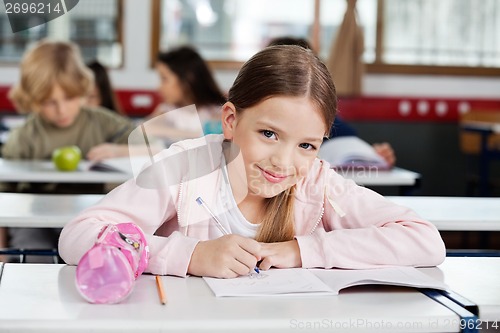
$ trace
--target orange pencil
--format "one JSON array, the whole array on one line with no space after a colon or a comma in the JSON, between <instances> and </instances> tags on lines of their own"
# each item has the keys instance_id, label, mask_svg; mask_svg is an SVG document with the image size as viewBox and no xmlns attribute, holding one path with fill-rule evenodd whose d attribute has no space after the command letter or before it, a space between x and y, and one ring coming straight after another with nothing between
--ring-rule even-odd
<instances>
[{"instance_id":1,"label":"orange pencil","mask_svg":"<svg viewBox=\"0 0 500 333\"><path fill-rule=\"evenodd\" d=\"M161 304L165 305L167 301L163 286L161 279L161 277L157 275L156 278L156 283L160 300Z\"/></svg>"}]
</instances>

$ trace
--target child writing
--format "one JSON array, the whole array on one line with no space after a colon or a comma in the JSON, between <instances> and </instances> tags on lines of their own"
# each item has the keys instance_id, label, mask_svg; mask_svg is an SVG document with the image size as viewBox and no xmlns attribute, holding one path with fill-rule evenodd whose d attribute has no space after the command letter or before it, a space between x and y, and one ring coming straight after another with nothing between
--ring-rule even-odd
<instances>
[{"instance_id":1,"label":"child writing","mask_svg":"<svg viewBox=\"0 0 500 333\"><path fill-rule=\"evenodd\" d=\"M166 156L165 162L156 166L156 186L144 186L139 177L125 183L111 192L98 204L84 211L65 226L61 234L59 245L60 255L69 264L75 264L94 243L104 225L133 222L142 228L148 240L151 255L147 269L150 273L182 276L191 275L230 278L251 273L259 261L259 269L300 267L343 268L359 269L390 265L429 266L441 263L445 255L444 245L436 228L407 208L392 203L376 193L342 177L316 156L324 137L328 134L336 112L336 95L331 76L323 63L309 50L296 46L276 46L266 48L255 55L242 67L228 95L228 100L222 107L223 134L178 142L158 155ZM224 235L205 208L196 203L201 197L229 234ZM210 153L202 151L205 145Z\"/></svg>"},{"instance_id":2,"label":"child writing","mask_svg":"<svg viewBox=\"0 0 500 333\"><path fill-rule=\"evenodd\" d=\"M12 132L2 151L3 157L13 159L50 159L52 153L55 149L64 145L77 145L88 159L95 160L118 155L109 148L104 154L94 154L101 144L108 142L122 144L127 143L129 133L133 130L134 126L129 120L110 111L102 108L84 106L85 99L93 86L93 75L86 67L83 62L76 46L70 43L44 40L40 42L25 54L20 65L21 78L18 84L11 89L9 96L20 113L29 113L25 124Z\"/></svg>"},{"instance_id":3,"label":"child writing","mask_svg":"<svg viewBox=\"0 0 500 333\"><path fill-rule=\"evenodd\" d=\"M127 152L126 145L129 133L134 129L133 124L125 118L103 108L84 107L84 101L93 84L93 75L85 66L75 45L69 43L44 40L38 43L24 55L20 65L20 81L9 91L9 96L20 113L29 113L24 125L12 131L2 150L2 156L7 159L50 160L54 149L64 146L76 145L88 159L96 160L117 155L118 144L122 144L120 150ZM55 248L57 244L59 229L46 229L12 228L10 232L10 246L18 248ZM27 184L23 183L10 190L22 192L62 193L75 191L75 185L78 193L94 193L103 191L103 184ZM108 141L109 145L103 150L102 145Z\"/></svg>"}]
</instances>

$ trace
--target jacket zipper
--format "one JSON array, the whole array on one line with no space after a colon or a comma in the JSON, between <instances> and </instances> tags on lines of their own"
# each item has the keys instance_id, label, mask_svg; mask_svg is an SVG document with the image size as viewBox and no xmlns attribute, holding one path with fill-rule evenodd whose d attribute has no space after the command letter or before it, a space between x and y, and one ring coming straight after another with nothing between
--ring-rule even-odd
<instances>
[{"instance_id":1,"label":"jacket zipper","mask_svg":"<svg viewBox=\"0 0 500 333\"><path fill-rule=\"evenodd\" d=\"M315 224L310 232L310 234L313 234L314 233L322 218L324 214L324 206L322 206L321 211L321 213Z\"/></svg>"},{"instance_id":2,"label":"jacket zipper","mask_svg":"<svg viewBox=\"0 0 500 333\"><path fill-rule=\"evenodd\" d=\"M179 185L178 200L177 214L178 222L179 226L181 223L181 218L180 211L182 198L183 186L184 183L182 179ZM188 227L184 228L184 235L187 236L187 228Z\"/></svg>"}]
</instances>

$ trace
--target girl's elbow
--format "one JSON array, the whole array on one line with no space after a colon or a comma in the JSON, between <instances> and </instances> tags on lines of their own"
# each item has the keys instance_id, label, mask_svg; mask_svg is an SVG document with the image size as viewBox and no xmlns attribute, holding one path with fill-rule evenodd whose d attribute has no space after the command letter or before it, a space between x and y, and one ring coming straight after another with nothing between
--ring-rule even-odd
<instances>
[{"instance_id":1,"label":"girl's elbow","mask_svg":"<svg viewBox=\"0 0 500 333\"><path fill-rule=\"evenodd\" d=\"M446 257L446 250L445 245L442 239L440 237L439 240L439 245L434 253L433 260L433 265L436 266L444 262L444 261Z\"/></svg>"},{"instance_id":2,"label":"girl's elbow","mask_svg":"<svg viewBox=\"0 0 500 333\"><path fill-rule=\"evenodd\" d=\"M442 239L438 233L433 237L429 237L425 243L424 248L421 250L424 255L421 260L421 264L418 266L436 266L440 264L445 260L446 256L446 250L445 245Z\"/></svg>"}]
</instances>

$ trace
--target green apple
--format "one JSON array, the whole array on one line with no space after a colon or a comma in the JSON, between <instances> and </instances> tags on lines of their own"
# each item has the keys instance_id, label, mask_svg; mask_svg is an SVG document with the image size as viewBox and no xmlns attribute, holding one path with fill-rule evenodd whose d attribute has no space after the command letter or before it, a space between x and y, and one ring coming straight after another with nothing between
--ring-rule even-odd
<instances>
[{"instance_id":1,"label":"green apple","mask_svg":"<svg viewBox=\"0 0 500 333\"><path fill-rule=\"evenodd\" d=\"M58 170L63 171L72 171L76 170L81 159L81 151L78 146L72 145L74 146L66 146L58 148L54 150L52 156L52 160Z\"/></svg>"}]
</instances>

